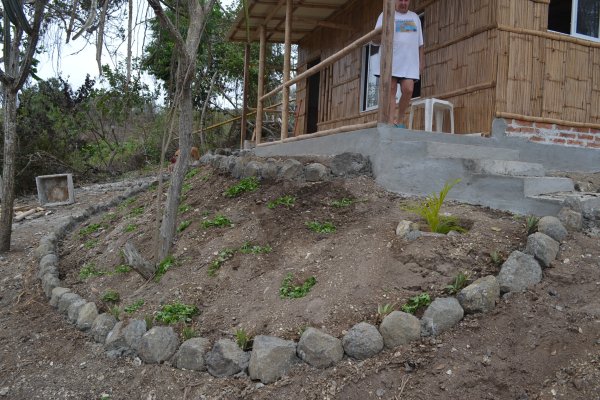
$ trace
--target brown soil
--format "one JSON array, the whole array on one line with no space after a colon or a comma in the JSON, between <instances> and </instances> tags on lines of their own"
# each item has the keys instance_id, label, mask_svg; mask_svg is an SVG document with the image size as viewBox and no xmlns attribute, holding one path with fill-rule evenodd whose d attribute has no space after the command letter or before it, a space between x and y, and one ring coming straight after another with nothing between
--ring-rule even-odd
<instances>
[{"instance_id":1,"label":"brown soil","mask_svg":"<svg viewBox=\"0 0 600 400\"><path fill-rule=\"evenodd\" d=\"M121 318L151 318L165 304L177 301L198 306L200 313L190 324L197 333L213 340L224 337L233 338L236 330L242 328L252 335L267 334L297 340L302 329L312 325L340 338L355 323L366 321L376 324L378 304L403 305L410 297L425 292L436 298L459 272L466 272L473 279L500 271L489 255L494 251L505 257L513 250L523 249L526 239L524 221L507 213L455 203L445 204L444 211L457 217L470 230L463 236L423 237L411 242L397 237L394 231L399 220L417 218L401 208L411 201L384 191L366 177L317 184L263 183L259 190L232 199L221 195L224 190L238 182L204 167L187 182L192 186L181 203L190 206L178 219L192 223L175 238L174 255L177 262L159 281L144 281L136 272L114 273L82 279L78 276L84 264L108 273L123 262L120 250L131 239L146 258L152 258L152 234L156 191L149 191L77 227L60 245L61 277L65 284L106 311L112 306L101 299L108 288L120 293L120 310L143 298L144 306L132 313L121 312ZM600 240L580 232L570 235L552 266L544 271L544 281L525 293L506 296L492 313L468 316L452 331L392 350L360 363L346 358L333 368L318 370L302 364L277 383L262 387L246 378L214 379L209 374L177 370L168 365L138 365L133 359L108 360L101 347L69 324L48 304L35 277L37 263L31 252L41 237L51 231L59 217L116 195L112 192L89 191L78 195L76 205L56 208L54 214L15 225L12 250L0 263L0 395L6 387L8 399L52 398L99 399L104 392L112 399L327 399L553 399L600 399ZM312 275L318 281L305 298L281 300L279 292L283 278L291 272L299 284ZM222 264L213 278L206 272L223 249L238 249L246 243L272 247L270 254L244 254L237 252ZM310 231L304 223L312 221L331 221L337 232L323 235ZM234 226L226 228L204 228L201 223L220 214L228 217ZM297 199L292 207L267 208L268 201L290 194ZM358 200L347 207L331 207L332 201L346 198ZM91 224L101 224L103 228L91 234L79 233Z\"/></svg>"}]
</instances>

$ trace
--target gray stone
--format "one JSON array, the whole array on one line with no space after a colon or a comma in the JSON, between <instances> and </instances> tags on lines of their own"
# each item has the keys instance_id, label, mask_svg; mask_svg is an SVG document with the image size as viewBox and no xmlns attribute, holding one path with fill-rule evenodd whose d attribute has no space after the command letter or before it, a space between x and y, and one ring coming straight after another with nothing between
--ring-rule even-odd
<instances>
[{"instance_id":1,"label":"gray stone","mask_svg":"<svg viewBox=\"0 0 600 400\"><path fill-rule=\"evenodd\" d=\"M146 333L146 325L145 321L139 320L131 320L127 323L123 322L118 322L113 328L107 336L105 342L105 349L110 357L117 357L125 355L132 355L139 350L142 336Z\"/></svg>"},{"instance_id":2,"label":"gray stone","mask_svg":"<svg viewBox=\"0 0 600 400\"><path fill-rule=\"evenodd\" d=\"M78 299L80 300L74 300L68 308L66 313L68 321L75 324L78 318L80 309L86 304L86 300L82 298Z\"/></svg>"},{"instance_id":3,"label":"gray stone","mask_svg":"<svg viewBox=\"0 0 600 400\"><path fill-rule=\"evenodd\" d=\"M231 376L244 371L248 368L250 354L244 352L234 341L227 339L221 339L215 343L212 350L205 356L206 365L209 373L216 377L220 377Z\"/></svg>"},{"instance_id":4,"label":"gray stone","mask_svg":"<svg viewBox=\"0 0 600 400\"><path fill-rule=\"evenodd\" d=\"M380 325L379 330L383 338L384 344L386 348L391 348L406 344L416 339L420 338L421 331L420 322L418 318L411 314L399 311L394 311L386 316Z\"/></svg>"},{"instance_id":5,"label":"gray stone","mask_svg":"<svg viewBox=\"0 0 600 400\"><path fill-rule=\"evenodd\" d=\"M357 153L343 153L333 157L331 164L331 170L334 175L340 176L344 176L371 175L371 165L369 159L361 154Z\"/></svg>"},{"instance_id":6,"label":"gray stone","mask_svg":"<svg viewBox=\"0 0 600 400\"><path fill-rule=\"evenodd\" d=\"M271 383L275 381L286 374L299 360L296 355L296 345L293 341L289 341L270 336L259 335L254 338L253 349L251 355L248 369L251 380L259 380L265 384Z\"/></svg>"},{"instance_id":7,"label":"gray stone","mask_svg":"<svg viewBox=\"0 0 600 400\"><path fill-rule=\"evenodd\" d=\"M465 313L469 313L488 312L495 308L496 304L500 297L500 287L495 276L490 275L478 279L474 282L461 290L456 297Z\"/></svg>"},{"instance_id":8,"label":"gray stone","mask_svg":"<svg viewBox=\"0 0 600 400\"><path fill-rule=\"evenodd\" d=\"M55 288L60 286L60 280L54 274L50 273L46 273L41 279L42 283L42 287L46 296L49 298L51 297L52 291Z\"/></svg>"},{"instance_id":9,"label":"gray stone","mask_svg":"<svg viewBox=\"0 0 600 400\"><path fill-rule=\"evenodd\" d=\"M414 231L410 231L405 235L405 239L409 241L413 241L423 236L423 232L422 232L419 230L412 230Z\"/></svg>"},{"instance_id":10,"label":"gray stone","mask_svg":"<svg viewBox=\"0 0 600 400\"><path fill-rule=\"evenodd\" d=\"M60 298L58 302L58 311L63 314L66 314L71 304L77 301L82 299L78 294L74 293L64 293Z\"/></svg>"},{"instance_id":11,"label":"gray stone","mask_svg":"<svg viewBox=\"0 0 600 400\"><path fill-rule=\"evenodd\" d=\"M91 328L94 321L97 317L98 313L96 305L94 302L89 302L79 309L78 317L76 323L77 328L83 331L89 330Z\"/></svg>"},{"instance_id":12,"label":"gray stone","mask_svg":"<svg viewBox=\"0 0 600 400\"><path fill-rule=\"evenodd\" d=\"M179 342L177 335L171 327L166 327L158 326L151 329L142 336L138 352L140 358L147 363L160 363L167 360L172 357L177 349Z\"/></svg>"},{"instance_id":13,"label":"gray stone","mask_svg":"<svg viewBox=\"0 0 600 400\"><path fill-rule=\"evenodd\" d=\"M40 266L39 271L38 269L37 277L41 279L44 275L49 274L50 274L55 277L58 278L59 274L58 268L58 264L48 263L47 263L43 265L45 266ZM49 256L44 256L47 257Z\"/></svg>"},{"instance_id":14,"label":"gray stone","mask_svg":"<svg viewBox=\"0 0 600 400\"><path fill-rule=\"evenodd\" d=\"M528 236L526 248L524 252L535 257L539 262L542 267L546 267L550 266L551 262L555 260L559 250L559 243L546 234L539 232L533 234Z\"/></svg>"},{"instance_id":15,"label":"gray stone","mask_svg":"<svg viewBox=\"0 0 600 400\"><path fill-rule=\"evenodd\" d=\"M439 334L444 331L449 329L456 325L464 316L464 311L456 298L451 297L449 298L436 298L429 306L426 310L421 320L421 336L434 336Z\"/></svg>"},{"instance_id":16,"label":"gray stone","mask_svg":"<svg viewBox=\"0 0 600 400\"><path fill-rule=\"evenodd\" d=\"M375 326L372 325L365 322L361 322L353 326L342 339L342 343L345 353L354 358L360 360L366 359L379 353L383 349L384 343L383 338Z\"/></svg>"},{"instance_id":17,"label":"gray stone","mask_svg":"<svg viewBox=\"0 0 600 400\"><path fill-rule=\"evenodd\" d=\"M99 315L94 321L91 326L90 333L96 342L101 343L105 343L107 335L113 329L117 322L117 321L112 315L105 313Z\"/></svg>"},{"instance_id":18,"label":"gray stone","mask_svg":"<svg viewBox=\"0 0 600 400\"><path fill-rule=\"evenodd\" d=\"M298 161L294 159L288 159L284 161L282 166L278 174L278 178L282 180L295 180L299 181L303 179L304 175L304 169L302 164Z\"/></svg>"},{"instance_id":19,"label":"gray stone","mask_svg":"<svg viewBox=\"0 0 600 400\"><path fill-rule=\"evenodd\" d=\"M556 241L560 243L564 240L568 233L564 226L562 224L559 219L553 216L545 216L540 219L537 227L537 231L545 234L549 236Z\"/></svg>"},{"instance_id":20,"label":"gray stone","mask_svg":"<svg viewBox=\"0 0 600 400\"><path fill-rule=\"evenodd\" d=\"M245 165L242 176L245 177L259 177L263 168L263 163L256 161L250 161Z\"/></svg>"},{"instance_id":21,"label":"gray stone","mask_svg":"<svg viewBox=\"0 0 600 400\"><path fill-rule=\"evenodd\" d=\"M234 164L229 164L229 170L231 174L234 178L242 178L243 176L246 165L249 161L249 160L236 157L231 157L231 161L227 160L231 163L236 163Z\"/></svg>"},{"instance_id":22,"label":"gray stone","mask_svg":"<svg viewBox=\"0 0 600 400\"><path fill-rule=\"evenodd\" d=\"M419 231L420 228L418 224L414 222L406 220L401 220L398 224L395 231L397 236L404 237L410 232L415 231Z\"/></svg>"},{"instance_id":23,"label":"gray stone","mask_svg":"<svg viewBox=\"0 0 600 400\"><path fill-rule=\"evenodd\" d=\"M266 163L264 163L261 172L261 177L265 179L271 180L275 180L277 178L279 171L279 167L276 162L272 159L268 159Z\"/></svg>"},{"instance_id":24,"label":"gray stone","mask_svg":"<svg viewBox=\"0 0 600 400\"><path fill-rule=\"evenodd\" d=\"M70 293L72 291L68 288L58 287L56 287L52 290L51 294L51 298L49 304L54 307L57 307L60 297L66 293Z\"/></svg>"},{"instance_id":25,"label":"gray stone","mask_svg":"<svg viewBox=\"0 0 600 400\"><path fill-rule=\"evenodd\" d=\"M305 179L308 182L313 182L326 181L330 180L330 171L325 165L318 163L312 163L307 165L304 169Z\"/></svg>"},{"instance_id":26,"label":"gray stone","mask_svg":"<svg viewBox=\"0 0 600 400\"><path fill-rule=\"evenodd\" d=\"M205 356L209 350L210 342L207 338L196 337L185 341L179 348L175 357L175 364L177 368L198 371L206 371Z\"/></svg>"},{"instance_id":27,"label":"gray stone","mask_svg":"<svg viewBox=\"0 0 600 400\"><path fill-rule=\"evenodd\" d=\"M36 249L34 250L34 254L37 259L41 259L45 256L50 254L54 254L56 251L56 247L54 242L49 240L45 240L41 239L40 243Z\"/></svg>"},{"instance_id":28,"label":"gray stone","mask_svg":"<svg viewBox=\"0 0 600 400\"><path fill-rule=\"evenodd\" d=\"M559 220L568 231L578 232L583 229L583 217L581 213L573 210L567 207L563 207L559 212L557 216Z\"/></svg>"},{"instance_id":29,"label":"gray stone","mask_svg":"<svg viewBox=\"0 0 600 400\"><path fill-rule=\"evenodd\" d=\"M41 259L39 263L39 268L38 272L37 277L40 278L47 272L52 270L56 270L58 263L58 259L55 253L50 253L45 255Z\"/></svg>"},{"instance_id":30,"label":"gray stone","mask_svg":"<svg viewBox=\"0 0 600 400\"><path fill-rule=\"evenodd\" d=\"M513 251L508 258L503 264L497 278L502 293L511 292L520 292L540 282L542 278L542 270L539 264L533 256L517 251Z\"/></svg>"},{"instance_id":31,"label":"gray stone","mask_svg":"<svg viewBox=\"0 0 600 400\"><path fill-rule=\"evenodd\" d=\"M326 368L334 364L342 359L344 352L341 340L312 327L308 327L303 333L299 341L297 348L297 354L301 359L312 366L319 368Z\"/></svg>"}]
</instances>

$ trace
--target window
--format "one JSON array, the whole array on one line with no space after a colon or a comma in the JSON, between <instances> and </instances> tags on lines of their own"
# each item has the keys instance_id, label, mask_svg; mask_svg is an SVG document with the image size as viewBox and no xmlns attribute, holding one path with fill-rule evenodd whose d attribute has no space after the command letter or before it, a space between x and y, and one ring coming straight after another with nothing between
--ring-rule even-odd
<instances>
[{"instance_id":1,"label":"window","mask_svg":"<svg viewBox=\"0 0 600 400\"><path fill-rule=\"evenodd\" d=\"M595 41L600 41L600 0L555 0L550 2L549 8L548 29L554 31L566 34Z\"/></svg>"}]
</instances>

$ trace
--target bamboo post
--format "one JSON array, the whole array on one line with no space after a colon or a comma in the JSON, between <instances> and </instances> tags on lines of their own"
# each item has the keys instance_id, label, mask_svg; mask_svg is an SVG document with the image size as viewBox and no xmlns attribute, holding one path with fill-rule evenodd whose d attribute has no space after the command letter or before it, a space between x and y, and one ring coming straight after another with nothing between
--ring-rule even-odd
<instances>
[{"instance_id":1,"label":"bamboo post","mask_svg":"<svg viewBox=\"0 0 600 400\"><path fill-rule=\"evenodd\" d=\"M258 80L257 97L257 111L255 129L255 138L256 144L260 144L262 137L263 113L263 100L261 99L264 92L265 59L266 49L266 30L264 25L260 25L259 30L260 39L259 60Z\"/></svg>"},{"instance_id":2,"label":"bamboo post","mask_svg":"<svg viewBox=\"0 0 600 400\"><path fill-rule=\"evenodd\" d=\"M283 78L284 84L290 80L291 58L291 35L292 13L292 0L287 0L286 5L285 32L284 68L284 74ZM281 137L282 140L288 137L289 106L289 86L284 85L282 93L282 114Z\"/></svg>"},{"instance_id":3,"label":"bamboo post","mask_svg":"<svg viewBox=\"0 0 600 400\"><path fill-rule=\"evenodd\" d=\"M246 137L247 125L247 118L248 98L249 76L250 49L250 44L248 41L245 45L244 63L243 80L243 102L242 109L243 109L241 121L240 145L240 149L244 149L244 141Z\"/></svg>"},{"instance_id":4,"label":"bamboo post","mask_svg":"<svg viewBox=\"0 0 600 400\"><path fill-rule=\"evenodd\" d=\"M380 66L379 98L378 115L378 122L388 124L390 120L390 102L395 93L392 93L391 82L393 46L395 7L395 0L384 0L383 9L382 31L380 53L381 57Z\"/></svg>"}]
</instances>

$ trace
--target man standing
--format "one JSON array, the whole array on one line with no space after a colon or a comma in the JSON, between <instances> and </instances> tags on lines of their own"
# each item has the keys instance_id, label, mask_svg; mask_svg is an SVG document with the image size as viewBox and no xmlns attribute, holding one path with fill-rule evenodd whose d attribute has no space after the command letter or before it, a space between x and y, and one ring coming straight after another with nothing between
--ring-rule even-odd
<instances>
[{"instance_id":1,"label":"man standing","mask_svg":"<svg viewBox=\"0 0 600 400\"><path fill-rule=\"evenodd\" d=\"M420 20L417 14L409 10L410 0L395 0L395 10L394 25L392 71L391 84L392 95L390 99L390 123L400 128L406 128L404 118L405 112L411 100L415 82L420 76L424 68L424 61L423 38ZM401 88L401 97L398 103L397 114L395 95L398 83ZM383 12L378 18L375 28L382 27ZM377 73L379 68L374 68Z\"/></svg>"}]
</instances>

